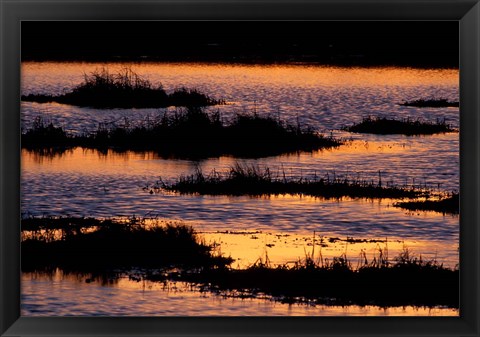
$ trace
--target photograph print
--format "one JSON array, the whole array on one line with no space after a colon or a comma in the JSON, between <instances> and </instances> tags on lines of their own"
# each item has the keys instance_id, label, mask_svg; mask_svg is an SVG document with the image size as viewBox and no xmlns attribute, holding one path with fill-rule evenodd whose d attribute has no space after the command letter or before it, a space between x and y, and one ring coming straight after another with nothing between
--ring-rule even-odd
<instances>
[{"instance_id":1,"label":"photograph print","mask_svg":"<svg viewBox=\"0 0 480 337\"><path fill-rule=\"evenodd\" d=\"M458 21L21 21L21 316L459 316L459 188L460 184L459 39Z\"/></svg>"}]
</instances>

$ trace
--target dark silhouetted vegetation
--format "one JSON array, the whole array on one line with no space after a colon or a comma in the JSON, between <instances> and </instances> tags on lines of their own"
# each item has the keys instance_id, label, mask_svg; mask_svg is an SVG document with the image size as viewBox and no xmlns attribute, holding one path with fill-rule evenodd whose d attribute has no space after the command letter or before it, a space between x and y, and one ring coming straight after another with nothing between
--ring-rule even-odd
<instances>
[{"instance_id":1,"label":"dark silhouetted vegetation","mask_svg":"<svg viewBox=\"0 0 480 337\"><path fill-rule=\"evenodd\" d=\"M82 107L105 108L158 108L172 106L204 106L215 105L225 103L221 100L215 100L193 89L180 88L168 95L161 85L154 87L148 80L144 79L130 69L127 68L117 74L111 74L105 69L94 72L90 75L85 75L85 81L76 87L70 92L58 96L30 94L31 95L23 95L21 99L24 101L43 103L52 102L74 105Z\"/></svg>"},{"instance_id":2,"label":"dark silhouetted vegetation","mask_svg":"<svg viewBox=\"0 0 480 337\"><path fill-rule=\"evenodd\" d=\"M157 192L163 189L187 194L194 193L209 195L249 195L253 196L268 195L299 194L327 198L339 198L343 197L362 198L413 198L429 193L423 190L412 188L402 188L393 186L383 187L381 180L377 182L361 180L353 180L336 178L298 179L288 179L281 173L277 173L275 177L269 168L262 170L256 166L241 165L237 163L230 171L223 175L215 171L205 175L199 167L194 174L186 176L180 176L177 182L173 184L167 184L159 181Z\"/></svg>"},{"instance_id":3,"label":"dark silhouetted vegetation","mask_svg":"<svg viewBox=\"0 0 480 337\"><path fill-rule=\"evenodd\" d=\"M181 225L149 226L141 219L132 218L126 221L100 220L91 218L53 217L29 217L22 220L22 271L54 272L57 268L65 272L88 275L87 282L96 279L100 281L114 280L121 275L127 274L133 280L139 281L143 279L158 281L178 280L196 283L203 290L229 295L254 296L261 294L271 295L272 299L284 302L345 305L349 304L391 306L409 305L418 306L437 306L458 307L459 276L458 269L449 269L434 260L426 261L406 249L390 261L386 244L384 249L379 247L370 262L364 251L354 263L345 254L331 259L321 257L321 252L315 260L313 252L292 265L271 266L267 255L246 269L234 269L230 267L233 259L213 253L214 245L207 245L201 242L192 227Z\"/></svg>"},{"instance_id":4,"label":"dark silhouetted vegetation","mask_svg":"<svg viewBox=\"0 0 480 337\"><path fill-rule=\"evenodd\" d=\"M144 222L134 218L124 223L112 220L100 220L89 218L67 218L27 218L22 220L22 229L23 239L21 244L22 256L22 271L29 271L37 270L42 271L53 270L57 268L68 271L89 272L96 273L113 272L117 270L129 270L133 268L169 268L173 267L194 268L209 268L224 267L234 260L214 254L213 247L201 242L192 228L184 225L146 226Z\"/></svg>"},{"instance_id":5,"label":"dark silhouetted vegetation","mask_svg":"<svg viewBox=\"0 0 480 337\"><path fill-rule=\"evenodd\" d=\"M394 206L414 211L433 211L445 214L459 214L459 206L460 206L458 193L455 193L443 199L437 200L413 201L395 203Z\"/></svg>"},{"instance_id":6,"label":"dark silhouetted vegetation","mask_svg":"<svg viewBox=\"0 0 480 337\"><path fill-rule=\"evenodd\" d=\"M233 122L227 125L223 123L218 112L209 114L199 107L191 107L174 113L166 113L156 120L130 127L127 120L124 125L111 127L101 126L96 131L86 135L76 136L69 135L62 129L39 120L34 123L33 127L22 134L22 148L34 150L49 147L66 147L79 146L103 150L110 148L120 151L128 150L141 151L154 151L163 156L172 157L203 158L225 155L254 158L300 151L310 151L339 146L343 141L317 134L314 130L291 125L272 117L261 117L256 114L248 115L237 115Z\"/></svg>"},{"instance_id":7,"label":"dark silhouetted vegetation","mask_svg":"<svg viewBox=\"0 0 480 337\"><path fill-rule=\"evenodd\" d=\"M431 122L423 122L419 120L413 120L407 119L401 120L389 119L385 117L367 117L362 120L362 122L344 128L344 130L351 132L360 133L385 134L423 135L451 132L455 130L446 123L445 119L441 121L437 120L435 123Z\"/></svg>"},{"instance_id":8,"label":"dark silhouetted vegetation","mask_svg":"<svg viewBox=\"0 0 480 337\"><path fill-rule=\"evenodd\" d=\"M245 270L224 269L220 270L206 270L202 273L186 275L185 279L206 285L204 289L227 294L233 291L244 295L267 294L280 301L288 303L304 302L318 304L348 305L355 304L359 305L398 306L408 305L419 306L445 306L458 309L459 301L459 269L449 269L434 260L426 261L416 256L406 248L390 262L387 249L379 249L379 254L369 262L364 252L355 268L345 254L332 259L320 258L316 261L310 256L290 267L285 265L271 267L266 261L260 261Z\"/></svg>"},{"instance_id":9,"label":"dark silhouetted vegetation","mask_svg":"<svg viewBox=\"0 0 480 337\"><path fill-rule=\"evenodd\" d=\"M59 148L67 149L76 145L75 139L70 135L61 127L54 126L52 122L48 123L38 116L33 122L32 127L24 132L23 131L21 137L22 143L22 147L29 148L44 149L46 154L55 152Z\"/></svg>"},{"instance_id":10,"label":"dark silhouetted vegetation","mask_svg":"<svg viewBox=\"0 0 480 337\"><path fill-rule=\"evenodd\" d=\"M419 107L459 107L459 102L451 101L446 100L448 99L418 99L420 100L407 101L403 103L398 104L404 106Z\"/></svg>"}]
</instances>

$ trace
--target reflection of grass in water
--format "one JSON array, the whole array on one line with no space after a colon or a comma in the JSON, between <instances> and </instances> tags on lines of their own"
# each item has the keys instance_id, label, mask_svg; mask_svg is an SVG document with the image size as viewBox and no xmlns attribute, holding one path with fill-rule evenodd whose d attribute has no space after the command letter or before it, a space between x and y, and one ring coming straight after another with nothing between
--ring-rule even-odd
<instances>
[{"instance_id":1,"label":"reflection of grass in water","mask_svg":"<svg viewBox=\"0 0 480 337\"><path fill-rule=\"evenodd\" d=\"M447 197L440 200L411 201L395 203L394 206L414 211L433 211L445 214L459 214L459 193L454 193Z\"/></svg>"},{"instance_id":2,"label":"reflection of grass in water","mask_svg":"<svg viewBox=\"0 0 480 337\"><path fill-rule=\"evenodd\" d=\"M407 119L401 120L391 119L384 117L372 117L363 118L362 122L343 128L345 130L350 132L361 133L384 134L394 134L417 135L426 135L430 134L451 132L454 131L446 122L445 120L438 120L434 123L430 122L423 122L419 120L413 120Z\"/></svg>"},{"instance_id":3,"label":"reflection of grass in water","mask_svg":"<svg viewBox=\"0 0 480 337\"><path fill-rule=\"evenodd\" d=\"M52 270L56 268L74 271L104 272L116 269L145 268L158 268L176 266L181 266L191 268L211 268L230 264L232 259L213 255L213 247L201 242L192 228L188 226L168 224L164 226L149 227L143 222L136 219L131 219L125 223L109 220L100 220L88 218L27 218L22 220L22 230L25 235L21 245L22 253L22 271L39 270ZM92 227L95 230L85 230Z\"/></svg>"},{"instance_id":4,"label":"reflection of grass in water","mask_svg":"<svg viewBox=\"0 0 480 337\"><path fill-rule=\"evenodd\" d=\"M139 281L143 280L160 281L177 280L195 283L205 290L223 293L241 294L254 297L260 294L266 294L277 300L292 303L308 301L319 304L350 304L392 306L404 305L423 306L434 306L443 305L454 308L458 307L458 270L445 268L435 260L425 261L405 248L394 260L389 260L387 242L384 248L377 247L377 253L369 262L363 250L355 268L345 254L331 259L323 258L320 250L315 258L314 250L292 266L283 265L272 267L267 255L246 269L232 269L228 267L234 260L212 254L212 247L199 242L195 232L191 227L167 225L163 227L147 226L145 222L134 218L124 222L83 218L27 218L22 221L22 231L26 233L22 242L22 271L52 272L59 268L64 271L88 275L87 283L96 278L111 283L121 274L126 273L133 280ZM52 235L56 231L62 235Z\"/></svg>"},{"instance_id":5,"label":"reflection of grass in water","mask_svg":"<svg viewBox=\"0 0 480 337\"><path fill-rule=\"evenodd\" d=\"M22 96L22 100L42 103L53 102L68 104L85 107L102 108L156 108L172 106L206 106L219 104L223 104L223 101L213 99L193 89L188 89L184 88L176 89L172 94L167 94L161 85L154 87L148 80L144 79L130 69L126 68L116 74L110 74L107 68L100 71L96 71L89 75L85 75L84 82L76 87L70 92L58 96L44 95L37 95L31 94L27 96Z\"/></svg>"},{"instance_id":6,"label":"reflection of grass in water","mask_svg":"<svg viewBox=\"0 0 480 337\"><path fill-rule=\"evenodd\" d=\"M232 155L244 157L259 157L299 151L308 151L339 146L342 141L329 137L325 137L316 133L311 128L303 128L299 125L294 126L272 117L261 117L256 114L248 115L238 115L233 122L227 125L222 122L219 112L208 114L202 108L190 108L172 113L166 113L156 120L145 122L132 127L127 119L122 126L116 126L110 127L100 126L96 132L80 136L70 136L60 127L45 123L42 119L38 119L34 122L33 127L22 134L22 147L34 150L45 148L63 148L75 146L80 146L102 150L112 148L121 151L129 150L142 151L155 151L161 155L178 157L201 158L225 155Z\"/></svg>"},{"instance_id":7,"label":"reflection of grass in water","mask_svg":"<svg viewBox=\"0 0 480 337\"><path fill-rule=\"evenodd\" d=\"M423 195L429 192L413 188L387 187L382 186L381 177L378 182L359 180L352 180L336 178L302 179L287 179L285 175L274 177L268 167L263 170L256 166L241 165L237 163L225 176L213 170L209 175L204 174L198 167L194 174L187 176L180 176L177 182L173 184L160 183L159 186L166 190L184 193L195 193L207 195L250 195L254 196L261 195L300 194L328 198L355 197L370 198L413 198Z\"/></svg>"},{"instance_id":8,"label":"reflection of grass in water","mask_svg":"<svg viewBox=\"0 0 480 337\"><path fill-rule=\"evenodd\" d=\"M421 107L459 107L459 102L449 101L447 99L441 98L439 99L422 99L410 101L407 101L403 103L398 104L404 106Z\"/></svg>"}]
</instances>

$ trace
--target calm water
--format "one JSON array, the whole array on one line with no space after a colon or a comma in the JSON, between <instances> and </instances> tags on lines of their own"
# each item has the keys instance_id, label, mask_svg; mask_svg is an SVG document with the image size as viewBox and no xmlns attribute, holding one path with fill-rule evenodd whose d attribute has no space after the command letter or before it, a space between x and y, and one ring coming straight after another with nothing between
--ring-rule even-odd
<instances>
[{"instance_id":1,"label":"calm water","mask_svg":"<svg viewBox=\"0 0 480 337\"><path fill-rule=\"evenodd\" d=\"M79 148L53 156L43 156L22 150L22 212L34 214L110 217L146 216L192 224L209 241L221 242L222 252L235 258L239 267L249 265L266 253L273 264L301 259L311 246L313 230L318 237L333 238L386 239L391 256L405 245L423 256L434 257L450 266L458 264L458 246L459 218L432 212L409 212L392 206L393 200L372 201L348 199L337 201L295 196L283 196L256 198L242 197L185 196L172 193L148 194L149 189L160 177L165 181L174 181L180 174L189 174L199 165L206 173L213 169L223 172L238 161L270 167L272 172L284 172L291 177L339 176L377 181L379 169L383 180L398 185L424 185L443 191L459 190L459 133L420 137L360 135L337 131L341 127L371 116L435 120L444 118L456 128L459 122L459 108L423 108L401 107L397 103L421 98L440 97L458 101L458 70L421 70L402 68L339 68L300 65L290 66L263 66L147 63L127 65L169 91L181 86L198 89L213 97L226 99L230 105L208 108L220 111L227 122L237 112L253 111L278 115L283 119L310 125L319 130L353 140L337 149L248 160L225 157L196 161L164 159L150 153L104 153ZM187 291L178 296L156 290L154 298L168 299L193 307L186 313L144 303L113 313L120 315L138 313L164 315L196 315L193 303L204 302L204 312L213 315L301 315L327 314L350 315L383 315L376 308L324 308L320 311L282 305L266 301L229 299ZM23 313L35 315L45 313L43 306L49 292L74 288L77 295L95 292L80 308L59 297L48 315L81 314L106 314L97 304L110 293L121 302L139 291L125 280L109 287L82 283L70 278L55 278L55 282L43 276L23 275ZM164 114L165 109L121 109L99 110L56 104L22 103L22 127L28 127L35 117L41 116L74 132L96 129L100 122L122 121L125 117L134 122ZM22 93L59 94L82 82L84 74L106 66L113 72L126 64L74 63L23 63L22 68ZM355 260L363 248L371 258L378 248L376 244L347 244L342 240L323 248L323 256L337 256L346 251L348 256ZM381 311L386 315L402 315L401 310ZM448 314L439 309L424 314ZM201 302L205 295L210 300Z\"/></svg>"}]
</instances>

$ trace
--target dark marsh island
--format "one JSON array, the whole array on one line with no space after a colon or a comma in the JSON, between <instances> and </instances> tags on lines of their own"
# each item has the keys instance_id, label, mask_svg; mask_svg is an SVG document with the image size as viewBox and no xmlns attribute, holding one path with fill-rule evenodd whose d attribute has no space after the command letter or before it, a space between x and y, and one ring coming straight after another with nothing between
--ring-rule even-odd
<instances>
[{"instance_id":1,"label":"dark marsh island","mask_svg":"<svg viewBox=\"0 0 480 337\"><path fill-rule=\"evenodd\" d=\"M22 147L30 150L41 151L52 149L58 151L78 146L102 150L113 149L120 152L129 150L138 151L154 151L160 155L167 157L188 158L200 158L217 157L223 155L230 155L246 158L256 158L303 151L311 151L334 148L342 144L343 140L320 134L308 127L290 124L271 116L262 117L257 114L237 114L231 123L223 122L219 113L208 113L199 107L190 107L173 113L165 113L149 123L142 123L138 125L116 125L112 127L100 127L92 133L81 135L70 135L61 127L48 123L41 119L37 119L31 128L22 133Z\"/></svg>"},{"instance_id":2,"label":"dark marsh island","mask_svg":"<svg viewBox=\"0 0 480 337\"><path fill-rule=\"evenodd\" d=\"M407 101L399 104L399 105L404 106L414 107L425 108L431 107L432 108L453 107L459 107L459 104L460 105L458 101L450 101L447 99L439 98L441 99L422 99L410 101Z\"/></svg>"},{"instance_id":3,"label":"dark marsh island","mask_svg":"<svg viewBox=\"0 0 480 337\"><path fill-rule=\"evenodd\" d=\"M181 225L149 226L141 219L133 218L126 222L88 218L30 218L22 219L22 250L25 254L22 260L22 270L26 272L33 271L51 273L59 268L68 273L81 273L86 275L86 282L112 280L125 274L135 281L147 280L165 282L169 280L193 282L204 290L229 296L254 297L260 294L268 294L272 300L288 303L298 303L348 305L354 304L361 305L373 304L383 307L407 305L458 307L458 269L445 268L435 260L424 260L407 249L393 259L389 259L387 248L379 248L379 255L369 261L365 254L357 262L357 267L344 255L331 259L313 256L313 252L292 266L283 265L273 266L262 260L245 269L235 269L230 266L234 259L215 252L214 247L203 243L192 227ZM393 293L391 287L397 289Z\"/></svg>"},{"instance_id":4,"label":"dark marsh island","mask_svg":"<svg viewBox=\"0 0 480 337\"><path fill-rule=\"evenodd\" d=\"M346 131L358 133L366 133L386 135L391 134L402 134L410 136L417 135L427 135L457 131L448 124L445 119L434 122L415 120L408 118L401 120L385 117L369 117L364 118L361 122L342 128Z\"/></svg>"},{"instance_id":5,"label":"dark marsh island","mask_svg":"<svg viewBox=\"0 0 480 337\"><path fill-rule=\"evenodd\" d=\"M155 86L148 80L140 76L128 68L116 74L112 74L105 68L89 75L85 74L84 82L75 87L72 91L57 96L41 94L36 94L22 95L22 101L42 103L56 102L57 103L102 109L111 108L121 108L125 109L134 108L160 108L172 106L206 106L224 104L224 101L214 99L194 89L180 88L175 90L169 94L163 89L162 85Z\"/></svg>"},{"instance_id":6,"label":"dark marsh island","mask_svg":"<svg viewBox=\"0 0 480 337\"><path fill-rule=\"evenodd\" d=\"M403 188L395 186L382 185L380 171L378 182L355 179L328 177L319 177L311 179L287 179L284 172L274 172L268 167L262 169L256 166L242 165L237 163L226 173L222 174L215 171L206 174L199 168L194 174L186 176L180 176L175 183L169 184L158 182L156 191L160 192L163 189L184 194L217 195L227 195L234 196L247 195L251 196L274 195L305 195L330 199L339 199L343 197L376 199L387 198L415 198L428 195L428 191L412 188Z\"/></svg>"}]
</instances>

